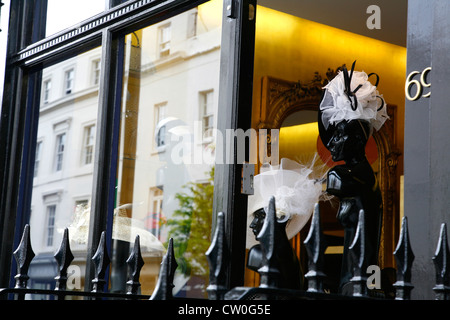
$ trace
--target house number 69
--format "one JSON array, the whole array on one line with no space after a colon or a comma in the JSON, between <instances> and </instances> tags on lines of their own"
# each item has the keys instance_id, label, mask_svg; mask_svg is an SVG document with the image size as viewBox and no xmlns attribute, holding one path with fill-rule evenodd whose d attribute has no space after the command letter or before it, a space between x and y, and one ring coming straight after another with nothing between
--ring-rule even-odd
<instances>
[{"instance_id":1,"label":"house number 69","mask_svg":"<svg viewBox=\"0 0 450 320\"><path fill-rule=\"evenodd\" d=\"M405 94L407 99L411 101L413 101L418 100L421 96L425 98L429 98L431 94L431 90L427 93L422 95L423 89L424 87L427 88L431 87L431 83L427 83L426 80L426 75L431 71L431 67L429 67L424 69L421 73L418 71L412 71L408 76L406 80L405 87ZM414 96L413 95L412 97L410 92L413 85L417 86L416 92ZM413 77L418 74L420 74L420 81L418 80L414 80Z\"/></svg>"}]
</instances>

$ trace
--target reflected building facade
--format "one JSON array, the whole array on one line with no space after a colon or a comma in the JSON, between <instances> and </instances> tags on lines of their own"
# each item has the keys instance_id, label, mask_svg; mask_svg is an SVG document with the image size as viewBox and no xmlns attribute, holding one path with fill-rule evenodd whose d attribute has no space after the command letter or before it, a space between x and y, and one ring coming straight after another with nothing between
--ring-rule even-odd
<instances>
[{"instance_id":1,"label":"reflected building facade","mask_svg":"<svg viewBox=\"0 0 450 320\"><path fill-rule=\"evenodd\" d=\"M139 235L145 264L141 272L142 293L151 294L156 283L162 256L171 233L168 221L175 221L174 213L180 206L180 195L191 195L187 184L210 185L215 151L214 134L217 118L220 59L221 29L220 9L215 16L210 14L222 5L213 1L151 26L124 36L124 60L120 128L117 140L118 149L114 220L112 230L113 241L111 279L111 291L118 292L125 291L126 264L118 262L127 258L136 236ZM94 171L99 95L101 46L75 57L43 69L40 107L35 159L30 221L33 249L36 254L30 269L31 286L35 288L51 288L58 270L53 256L61 241L63 231L67 226L75 259L69 272L68 288L83 289L91 202ZM185 272L176 278L176 291L184 296L191 286L187 283L192 276ZM207 286L200 285L200 296ZM210 220L206 228L210 229Z\"/></svg>"}]
</instances>

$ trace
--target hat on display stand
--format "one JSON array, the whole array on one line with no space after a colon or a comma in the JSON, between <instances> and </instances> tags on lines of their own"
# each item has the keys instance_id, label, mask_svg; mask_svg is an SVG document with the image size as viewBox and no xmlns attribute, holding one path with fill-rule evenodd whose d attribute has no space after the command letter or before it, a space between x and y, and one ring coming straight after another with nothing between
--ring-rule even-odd
<instances>
[{"instance_id":1,"label":"hat on display stand","mask_svg":"<svg viewBox=\"0 0 450 320\"><path fill-rule=\"evenodd\" d=\"M275 203L277 219L282 220L288 219L286 227L286 234L289 239L293 238L304 226L311 216L315 205L322 193L322 186L321 182L311 178L312 169L291 159L283 158L278 166L273 166L265 163L261 168L259 174L254 176L254 195L248 196L247 224L249 229L254 218L254 213L263 207L267 213L270 196L275 196ZM248 229L247 232L247 249L258 243L253 233Z\"/></svg>"}]
</instances>

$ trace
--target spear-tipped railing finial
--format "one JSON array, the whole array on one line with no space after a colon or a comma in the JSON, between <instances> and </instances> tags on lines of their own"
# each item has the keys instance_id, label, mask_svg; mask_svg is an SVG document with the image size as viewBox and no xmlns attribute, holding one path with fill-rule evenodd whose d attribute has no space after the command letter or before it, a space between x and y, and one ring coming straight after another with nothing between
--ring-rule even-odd
<instances>
[{"instance_id":1,"label":"spear-tipped railing finial","mask_svg":"<svg viewBox=\"0 0 450 320\"><path fill-rule=\"evenodd\" d=\"M17 275L15 276L16 282L15 288L21 288L25 289L27 286L27 282L29 278L28 274L28 270L32 260L34 258L35 254L32 249L30 235L30 227L27 223L24 228L23 234L19 245L13 254L17 263Z\"/></svg>"},{"instance_id":2,"label":"spear-tipped railing finial","mask_svg":"<svg viewBox=\"0 0 450 320\"><path fill-rule=\"evenodd\" d=\"M158 279L156 286L150 300L169 300L173 298L172 290L174 286L173 281L176 269L178 265L176 261L174 252L173 243L173 238L170 238L168 246L167 251L162 261Z\"/></svg>"},{"instance_id":3,"label":"spear-tipped railing finial","mask_svg":"<svg viewBox=\"0 0 450 320\"><path fill-rule=\"evenodd\" d=\"M136 234L136 236L132 252L126 261L128 268L128 280L126 284L127 286L127 294L137 294L139 289L141 285L139 281L141 268L144 266L144 261L141 254L140 241L140 236Z\"/></svg>"},{"instance_id":4,"label":"spear-tipped railing finial","mask_svg":"<svg viewBox=\"0 0 450 320\"><path fill-rule=\"evenodd\" d=\"M55 290L66 290L66 288L68 277L67 270L74 258L70 248L68 229L69 228L65 228L64 231L62 240L59 248L54 255L55 260L57 261L58 267L58 274L55 278L56 281Z\"/></svg>"},{"instance_id":5,"label":"spear-tipped railing finial","mask_svg":"<svg viewBox=\"0 0 450 320\"><path fill-rule=\"evenodd\" d=\"M222 300L227 290L226 281L226 268L229 255L228 249L226 241L224 214L223 212L219 212L217 216L217 221L216 226L211 244L206 253L205 253L209 263L210 271L209 276L210 282L207 288L208 295L211 300Z\"/></svg>"},{"instance_id":6,"label":"spear-tipped railing finial","mask_svg":"<svg viewBox=\"0 0 450 320\"><path fill-rule=\"evenodd\" d=\"M106 283L105 279L106 271L111 261L108 255L105 236L105 231L103 231L96 252L92 258L94 264L95 270L95 278L92 280L93 288L92 292L103 292L105 283Z\"/></svg>"},{"instance_id":7,"label":"spear-tipped railing finial","mask_svg":"<svg viewBox=\"0 0 450 320\"><path fill-rule=\"evenodd\" d=\"M446 223L442 223L438 243L433 260L435 266L436 276L436 284L433 289L436 295L436 300L450 300L450 254L449 250L447 232L447 228Z\"/></svg>"},{"instance_id":8,"label":"spear-tipped railing finial","mask_svg":"<svg viewBox=\"0 0 450 320\"><path fill-rule=\"evenodd\" d=\"M400 235L398 244L394 252L394 256L396 261L397 268L397 272L396 281L393 285L396 290L396 300L409 300L410 298L411 291L414 287L411 283L411 272L412 264L415 258L412 250L409 238L409 234L407 221L407 217L405 215L402 220Z\"/></svg>"},{"instance_id":9,"label":"spear-tipped railing finial","mask_svg":"<svg viewBox=\"0 0 450 320\"><path fill-rule=\"evenodd\" d=\"M308 292L324 292L323 287L323 278L327 275L323 272L324 254L326 247L321 225L320 212L319 203L315 203L314 212L312 217L311 224L308 235L304 242L308 257L308 271L305 275L305 278L308 279Z\"/></svg>"},{"instance_id":10,"label":"spear-tipped railing finial","mask_svg":"<svg viewBox=\"0 0 450 320\"><path fill-rule=\"evenodd\" d=\"M364 210L361 209L359 212L358 222L356 231L355 236L352 243L349 248L350 257L353 263L353 276L350 280L353 285L353 296L363 297L367 297L367 276L365 272L367 268L366 249L365 219L364 217L365 215Z\"/></svg>"}]
</instances>

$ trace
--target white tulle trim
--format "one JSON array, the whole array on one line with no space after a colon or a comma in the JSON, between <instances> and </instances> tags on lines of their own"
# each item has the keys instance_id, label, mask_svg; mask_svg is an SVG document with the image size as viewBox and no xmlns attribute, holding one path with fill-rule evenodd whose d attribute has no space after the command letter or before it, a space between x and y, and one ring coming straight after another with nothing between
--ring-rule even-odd
<instances>
[{"instance_id":1,"label":"white tulle trim","mask_svg":"<svg viewBox=\"0 0 450 320\"><path fill-rule=\"evenodd\" d=\"M386 109L386 104L382 95L380 95L375 86L370 83L368 76L365 72L354 71L352 77L350 87L351 91L355 90L359 85L363 85L356 91L357 107L354 111L349 99L345 92L344 74L341 70L323 89L326 89L324 97L320 105L322 113L322 121L326 130L330 124L336 124L343 120L352 120L356 119L367 120L375 130L379 130L383 125L385 121L389 118Z\"/></svg>"},{"instance_id":2,"label":"white tulle trim","mask_svg":"<svg viewBox=\"0 0 450 320\"><path fill-rule=\"evenodd\" d=\"M291 238L299 232L307 222L312 214L315 203L319 201L319 197L322 193L322 183L309 177L312 171L311 167L303 165L295 161L283 157L279 166L262 165L260 174L254 176L254 195L248 196L248 228L253 219L253 212L261 208L267 209L268 203L271 196L275 196L275 201L276 213L278 218L286 217L289 219L287 224L286 231L288 238ZM247 246L248 248L257 243L251 229L247 229Z\"/></svg>"}]
</instances>

